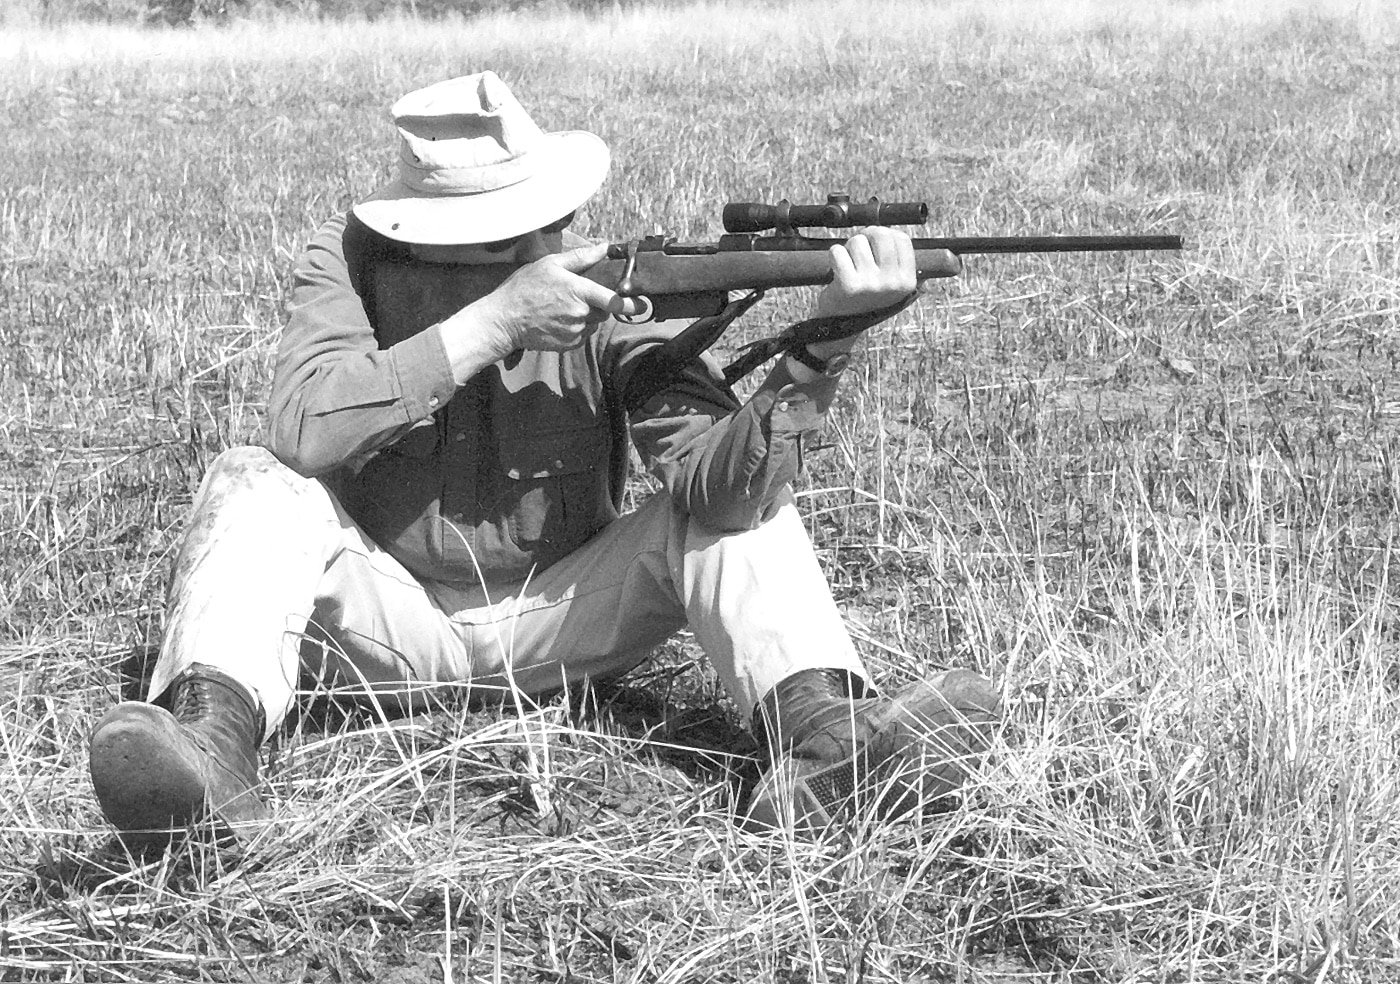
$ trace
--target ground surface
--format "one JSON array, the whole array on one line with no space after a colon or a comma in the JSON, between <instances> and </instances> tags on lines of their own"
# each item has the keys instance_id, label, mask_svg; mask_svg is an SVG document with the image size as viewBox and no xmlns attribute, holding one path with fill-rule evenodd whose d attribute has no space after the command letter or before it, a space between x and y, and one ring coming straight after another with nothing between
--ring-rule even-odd
<instances>
[{"instance_id":1,"label":"ground surface","mask_svg":"<svg viewBox=\"0 0 1400 984\"><path fill-rule=\"evenodd\" d=\"M246 25L198 32L9 31L0 43L0 543L0 977L9 980L595 981L1392 981L1400 977L1396 566L1400 393L1395 380L1400 304L1400 26L1382 6L1016 3L712 8L423 26ZM277 822L241 856L193 844L162 858L130 859L110 840L85 779L86 728L131 682L160 636L163 581L184 510L201 473L221 448L258 439L289 263L316 224L386 178L391 99L423 82L488 66L502 73L547 127L593 128L614 148L614 177L580 219L586 233L616 240L661 229L692 239L715 235L725 199L820 200L830 190L931 202L931 235L1182 231L1191 247L1182 257L984 258L867 340L831 417L826 450L810 455L801 504L857 643L879 677L897 683L948 665L974 666L1003 680L1013 713L996 759L963 804L921 825L864 829L811 844L736 833L729 817L756 771L752 745L687 638L620 685L525 711L458 704L397 722L313 705L272 742L265 768ZM801 309L798 296L755 315L734 345Z\"/></svg>"}]
</instances>

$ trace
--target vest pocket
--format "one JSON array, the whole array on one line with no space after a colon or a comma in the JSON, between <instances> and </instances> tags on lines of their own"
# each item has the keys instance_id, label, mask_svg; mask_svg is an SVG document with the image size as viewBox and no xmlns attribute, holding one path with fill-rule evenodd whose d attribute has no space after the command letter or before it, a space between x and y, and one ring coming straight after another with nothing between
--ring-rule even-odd
<instances>
[{"instance_id":1,"label":"vest pocket","mask_svg":"<svg viewBox=\"0 0 1400 984\"><path fill-rule=\"evenodd\" d=\"M519 549L535 554L546 565L571 552L597 532L610 518L611 501L608 485L611 438L606 425L581 428L503 435L497 450L506 480L505 498L509 536Z\"/></svg>"}]
</instances>

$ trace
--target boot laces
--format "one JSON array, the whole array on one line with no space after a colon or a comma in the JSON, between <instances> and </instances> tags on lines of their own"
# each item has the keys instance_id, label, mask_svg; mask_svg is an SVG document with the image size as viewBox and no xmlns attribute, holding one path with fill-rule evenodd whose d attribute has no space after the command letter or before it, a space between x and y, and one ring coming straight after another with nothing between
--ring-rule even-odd
<instances>
[{"instance_id":1,"label":"boot laces","mask_svg":"<svg viewBox=\"0 0 1400 984\"><path fill-rule=\"evenodd\" d=\"M187 724L196 722L205 717L212 711L215 699L212 683L207 679L197 676L191 676L182 682L175 690L172 703L172 713L179 722Z\"/></svg>"}]
</instances>

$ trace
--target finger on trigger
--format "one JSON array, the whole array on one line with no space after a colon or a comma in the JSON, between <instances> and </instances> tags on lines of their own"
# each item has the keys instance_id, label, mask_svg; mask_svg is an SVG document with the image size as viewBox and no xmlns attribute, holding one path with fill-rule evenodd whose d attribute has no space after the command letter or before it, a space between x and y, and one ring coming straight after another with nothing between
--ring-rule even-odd
<instances>
[{"instance_id":1,"label":"finger on trigger","mask_svg":"<svg viewBox=\"0 0 1400 984\"><path fill-rule=\"evenodd\" d=\"M574 292L576 297L585 303L591 308L606 312L611 312L615 310L614 306L619 298L618 294L609 288L590 280L580 277L576 282Z\"/></svg>"},{"instance_id":2,"label":"finger on trigger","mask_svg":"<svg viewBox=\"0 0 1400 984\"><path fill-rule=\"evenodd\" d=\"M643 297L629 297L618 294L614 294L608 306L609 313L616 315L632 317L643 313L647 307L647 303Z\"/></svg>"}]
</instances>

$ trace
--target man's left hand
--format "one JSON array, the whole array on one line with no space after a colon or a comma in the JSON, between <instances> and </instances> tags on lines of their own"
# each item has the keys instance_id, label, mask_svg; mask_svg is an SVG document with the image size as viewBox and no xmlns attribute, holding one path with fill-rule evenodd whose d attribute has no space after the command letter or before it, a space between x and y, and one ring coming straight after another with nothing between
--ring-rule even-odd
<instances>
[{"instance_id":1,"label":"man's left hand","mask_svg":"<svg viewBox=\"0 0 1400 984\"><path fill-rule=\"evenodd\" d=\"M879 226L866 228L841 244L832 245L830 252L834 280L821 292L815 312L818 317L861 314L900 302L917 288L915 256L911 238L902 231Z\"/></svg>"}]
</instances>

